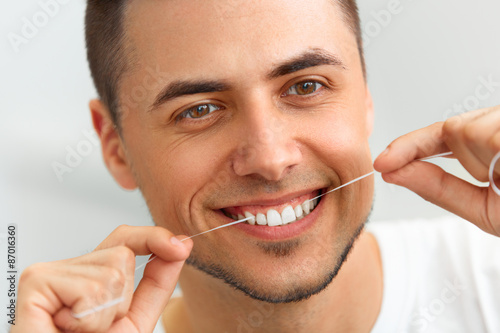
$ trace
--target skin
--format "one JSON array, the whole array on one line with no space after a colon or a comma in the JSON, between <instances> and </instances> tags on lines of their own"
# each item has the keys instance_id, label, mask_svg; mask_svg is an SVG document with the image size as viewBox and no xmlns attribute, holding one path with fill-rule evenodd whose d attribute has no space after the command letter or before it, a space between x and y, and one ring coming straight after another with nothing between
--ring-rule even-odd
<instances>
[{"instance_id":1,"label":"skin","mask_svg":"<svg viewBox=\"0 0 500 333\"><path fill-rule=\"evenodd\" d=\"M124 163L110 169L124 168L125 182L117 178L125 186L139 185L156 223L176 233L194 234L224 224L213 210L253 200L277 199L305 189L333 188L371 170L371 159L367 140L370 134L373 109L362 71L354 36L343 23L338 10L330 1L318 1L314 7L297 2L283 9L280 1L249 3L234 8L227 4L213 11L213 3L200 1L173 1L156 4L136 1L129 8L127 26L135 57L141 64L124 82L122 92L125 96L147 76L146 67L159 68L169 74L162 86L181 80L206 80L227 82L231 88L222 92L191 95L170 101L147 113L159 90L152 91L135 112L131 112L122 122L123 135L117 149L123 149ZM205 266L216 265L228 271L237 281L256 293L274 298L282 297L290 289L315 288L327 278L357 229L364 223L371 207L373 182L368 180L334 196L327 196L322 214L313 228L299 237L291 255L278 258L263 251L264 241L256 241L233 228L210 234L196 241L191 257ZM206 294L196 291L197 299L218 299L217 304L225 308L232 303L239 303L239 312L245 312L250 300L241 293L232 293L229 286L190 267L185 267L180 280L187 297L193 284L209 286ZM314 49L320 49L341 59L343 66L318 66L270 79L269 74L275 66ZM329 310L341 313L336 298L343 283L339 282L320 296L312 298L307 303L311 313L318 313L327 301ZM225 107L201 119L171 120L188 107L208 102ZM197 318L199 329L207 332L220 330L220 321L213 320L199 312L217 310L217 305L204 310L187 303L190 315ZM303 315L304 306L283 305L288 314L268 326L287 328L284 319L291 315L304 321L303 326L311 328L317 317ZM284 95L292 85L307 80L314 80L324 85L311 96ZM380 303L380 280L365 280L376 302ZM372 312L360 324L367 327L374 322L378 308L375 303ZM366 265L367 272L380 276L379 267ZM229 321L226 330L234 330L237 322ZM367 296L363 288L353 302ZM304 264L313 252L316 260ZM257 22L260 30L249 34ZM287 324L292 328L298 324L295 319ZM168 45L176 45L175 52L169 50ZM152 24L142 24L146 18ZM169 35L160 31L173 31Z\"/></svg>"},{"instance_id":2,"label":"skin","mask_svg":"<svg viewBox=\"0 0 500 333\"><path fill-rule=\"evenodd\" d=\"M374 166L377 171L381 172L385 181L406 187L431 202L458 215L474 224L484 231L496 236L500 236L500 197L496 195L491 186L485 187L478 187L447 173L438 167L429 163L412 161L419 158L439 153L451 151L453 155L466 169L473 176L478 180L484 182L489 182L488 173L491 161L500 150L500 106L495 106L462 114L405 135L392 142L387 149L376 159ZM493 180L499 186L500 162L494 166Z\"/></svg>"},{"instance_id":3,"label":"skin","mask_svg":"<svg viewBox=\"0 0 500 333\"><path fill-rule=\"evenodd\" d=\"M378 316L382 299L382 270L378 246L372 235L362 232L338 274L328 288L302 302L275 304L259 302L223 282L184 263L188 256L201 264L222 267L248 288L274 299L284 296L291 289L295 291L317 285L329 274L369 213L373 194L373 179L369 178L323 198L316 222L292 243L254 239L232 226L180 244L170 241L173 235L198 233L223 224L218 210L252 200L279 199L306 189L333 188L372 170L368 141L372 126L373 112L371 97L365 82L354 36L344 24L337 8L328 0L316 0L313 5L298 1L266 1L238 2L173 0L157 2L132 1L126 16L126 31L133 50L134 70L124 76L120 90L120 100L124 101L148 81L146 92L122 116L121 135L113 125L108 110L98 99L90 103L94 126L101 139L105 163L116 181L126 189L140 188L158 227L119 227L92 254L54 263L39 264L26 269L21 278L18 302L19 323L11 332L38 331L57 332L59 328L89 332L150 332L163 311L164 325L172 332L234 332L252 312L266 304L269 315L256 330L260 332L324 332L334 327L340 332L369 332ZM500 148L500 108L492 108L471 113L413 132L394 141L387 152L378 157L374 165L386 181L407 187L429 200L466 218L488 232L499 236L498 199L490 189L480 189L462 182L426 163L413 161L417 158L451 150L463 165L478 179L486 179L489 161ZM179 80L200 80L223 81L231 87L227 90L184 96L151 108L163 87ZM321 65L274 77L268 75L279 64L318 49L341 60L343 65ZM140 286L134 294L132 287L134 255L153 253L159 257L148 264ZM70 316L122 294L127 299L118 305L78 321ZM176 120L189 107L208 103L221 107L201 118ZM294 84L305 82L319 82L322 86L312 93L301 96L295 94ZM178 279L185 297L165 307ZM281 256L263 249L285 245L289 251ZM155 80L151 85L151 68L156 70Z\"/></svg>"}]
</instances>

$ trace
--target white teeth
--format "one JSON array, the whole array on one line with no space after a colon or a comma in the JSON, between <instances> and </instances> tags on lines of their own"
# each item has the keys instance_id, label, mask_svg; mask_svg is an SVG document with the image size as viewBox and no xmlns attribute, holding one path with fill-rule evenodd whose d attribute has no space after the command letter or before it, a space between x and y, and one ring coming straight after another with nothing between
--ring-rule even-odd
<instances>
[{"instance_id":1,"label":"white teeth","mask_svg":"<svg viewBox=\"0 0 500 333\"><path fill-rule=\"evenodd\" d=\"M310 205L310 201L305 201L307 202L302 203L302 206L301 204L304 214L305 212L305 215L309 214L311 210Z\"/></svg>"},{"instance_id":2,"label":"white teeth","mask_svg":"<svg viewBox=\"0 0 500 333\"><path fill-rule=\"evenodd\" d=\"M246 222L250 223L248 224L255 225L256 220L254 215L248 212L243 213L245 214L245 218L252 218Z\"/></svg>"},{"instance_id":3,"label":"white teeth","mask_svg":"<svg viewBox=\"0 0 500 333\"><path fill-rule=\"evenodd\" d=\"M268 226L275 226L282 225L283 223L281 216L276 210L272 209L269 209L267 213L267 222Z\"/></svg>"},{"instance_id":4,"label":"white teeth","mask_svg":"<svg viewBox=\"0 0 500 333\"><path fill-rule=\"evenodd\" d=\"M287 224L291 222L296 221L296 216L294 210L291 206L287 206L283 211L282 210L281 217L283 224Z\"/></svg>"},{"instance_id":5,"label":"white teeth","mask_svg":"<svg viewBox=\"0 0 500 333\"><path fill-rule=\"evenodd\" d=\"M258 225L267 225L267 220L265 215L261 213L258 213L256 216L256 221Z\"/></svg>"},{"instance_id":6,"label":"white teeth","mask_svg":"<svg viewBox=\"0 0 500 333\"><path fill-rule=\"evenodd\" d=\"M255 215L249 212L244 212L244 215L240 214L236 215L230 215L235 220L241 220L246 218L250 218L247 222L251 225L266 225L274 227L275 226L285 225L301 219L308 215L317 205L319 200L315 199L313 200L308 200L303 203L298 205L294 208L290 205L284 208L281 214L276 210L272 209L267 211L266 215L262 213L258 213Z\"/></svg>"},{"instance_id":7,"label":"white teeth","mask_svg":"<svg viewBox=\"0 0 500 333\"><path fill-rule=\"evenodd\" d=\"M294 212L297 219L302 217L303 213L303 210L301 205L297 205L299 206L295 207Z\"/></svg>"}]
</instances>

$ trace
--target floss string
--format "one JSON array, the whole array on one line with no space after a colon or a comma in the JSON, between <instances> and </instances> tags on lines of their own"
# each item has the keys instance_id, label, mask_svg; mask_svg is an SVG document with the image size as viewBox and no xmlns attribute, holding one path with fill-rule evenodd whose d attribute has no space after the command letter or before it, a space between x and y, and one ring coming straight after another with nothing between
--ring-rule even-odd
<instances>
[{"instance_id":1,"label":"floss string","mask_svg":"<svg viewBox=\"0 0 500 333\"><path fill-rule=\"evenodd\" d=\"M73 313L73 317L79 319L113 306L122 302L126 299L122 296L108 302L77 314ZM350 181L331 190L311 199L304 201L307 202L314 200L338 190L352 184L357 182L374 174L377 171L372 171L368 173ZM500 152L495 155L489 167L489 179L492 187L496 194L500 196L500 189L496 185L493 177L495 165L500 158ZM253 217L249 217L214 228L182 239L181 242L216 230L241 223L251 219ZM419 159L416 161L426 161L435 158L448 156L454 154L451 152L446 152ZM153 254L148 261L136 267L136 271L143 267L156 258L157 257Z\"/></svg>"}]
</instances>

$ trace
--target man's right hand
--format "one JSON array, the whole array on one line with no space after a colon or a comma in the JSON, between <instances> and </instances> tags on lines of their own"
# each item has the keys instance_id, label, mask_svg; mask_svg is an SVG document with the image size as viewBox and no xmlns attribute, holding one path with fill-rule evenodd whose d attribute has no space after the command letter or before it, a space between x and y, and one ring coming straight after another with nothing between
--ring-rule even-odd
<instances>
[{"instance_id":1,"label":"man's right hand","mask_svg":"<svg viewBox=\"0 0 500 333\"><path fill-rule=\"evenodd\" d=\"M59 332L152 332L176 285L182 266L189 255L193 245L191 239L184 242L171 242L173 234L161 227L142 227L120 226L111 233L92 253L79 257L55 262L35 264L25 269L20 279L17 307L17 323L12 328L11 333L30 332L54 333ZM134 293L135 255L147 255L152 253L157 257L147 265L142 279ZM72 316L121 297L125 297L123 302L79 319ZM177 241L186 237L178 236Z\"/></svg>"}]
</instances>

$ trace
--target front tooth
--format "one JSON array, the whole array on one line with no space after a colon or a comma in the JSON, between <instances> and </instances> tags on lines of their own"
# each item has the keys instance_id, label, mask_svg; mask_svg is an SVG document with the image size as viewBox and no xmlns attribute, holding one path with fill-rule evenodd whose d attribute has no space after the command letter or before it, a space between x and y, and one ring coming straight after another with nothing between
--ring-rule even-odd
<instances>
[{"instance_id":1,"label":"front tooth","mask_svg":"<svg viewBox=\"0 0 500 333\"><path fill-rule=\"evenodd\" d=\"M294 211L296 218L298 218L302 217L303 213L303 210L301 205L297 205L299 206L295 207Z\"/></svg>"},{"instance_id":2,"label":"front tooth","mask_svg":"<svg viewBox=\"0 0 500 333\"><path fill-rule=\"evenodd\" d=\"M256 220L254 215L248 212L246 212L244 213L246 218L252 218L246 222L250 223L248 224L255 225Z\"/></svg>"},{"instance_id":3,"label":"front tooth","mask_svg":"<svg viewBox=\"0 0 500 333\"><path fill-rule=\"evenodd\" d=\"M311 202L307 201L303 203L302 204L302 208L305 215L309 214L311 209L310 208L310 203Z\"/></svg>"},{"instance_id":4,"label":"front tooth","mask_svg":"<svg viewBox=\"0 0 500 333\"><path fill-rule=\"evenodd\" d=\"M286 224L296 221L296 216L294 210L291 206L288 206L282 211L281 216L281 217L283 224Z\"/></svg>"},{"instance_id":5,"label":"front tooth","mask_svg":"<svg viewBox=\"0 0 500 333\"><path fill-rule=\"evenodd\" d=\"M261 213L258 213L256 216L256 221L258 225L267 225L267 220L265 215Z\"/></svg>"},{"instance_id":6,"label":"front tooth","mask_svg":"<svg viewBox=\"0 0 500 333\"><path fill-rule=\"evenodd\" d=\"M267 213L267 222L268 226L275 226L282 225L283 223L281 216L276 210L272 209L269 209Z\"/></svg>"}]
</instances>

